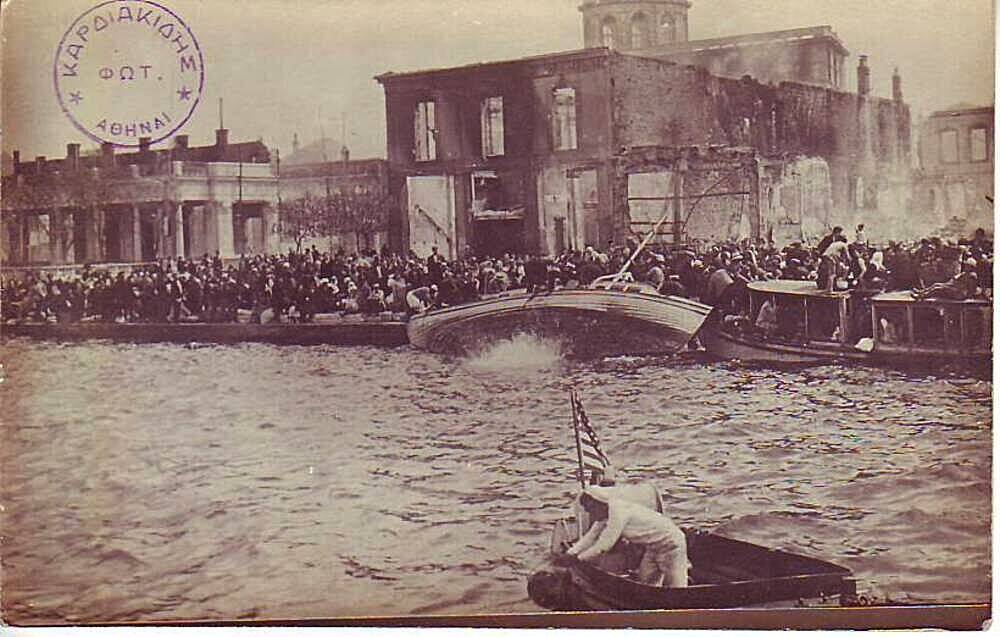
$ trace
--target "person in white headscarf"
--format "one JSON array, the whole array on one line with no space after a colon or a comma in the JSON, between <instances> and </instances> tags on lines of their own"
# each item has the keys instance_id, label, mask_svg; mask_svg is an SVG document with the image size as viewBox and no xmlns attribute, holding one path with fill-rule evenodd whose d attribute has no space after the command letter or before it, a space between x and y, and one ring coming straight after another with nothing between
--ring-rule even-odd
<instances>
[{"instance_id":1,"label":"person in white headscarf","mask_svg":"<svg viewBox=\"0 0 1000 637\"><path fill-rule=\"evenodd\" d=\"M675 588L688 587L688 565L686 535L665 515L616 495L605 487L588 487L579 500L594 523L588 532L559 558L560 563L569 564L575 561L592 561L611 550L619 540L623 538L645 549L637 574L638 581L648 585Z\"/></svg>"}]
</instances>

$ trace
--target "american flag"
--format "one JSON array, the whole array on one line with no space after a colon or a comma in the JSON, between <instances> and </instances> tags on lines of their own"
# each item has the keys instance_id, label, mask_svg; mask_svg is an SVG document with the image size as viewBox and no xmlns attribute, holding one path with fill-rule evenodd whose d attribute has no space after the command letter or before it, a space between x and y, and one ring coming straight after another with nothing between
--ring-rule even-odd
<instances>
[{"instance_id":1,"label":"american flag","mask_svg":"<svg viewBox=\"0 0 1000 637\"><path fill-rule=\"evenodd\" d=\"M607 467L611 464L608 458L601 448L598 437L591 424L582 405L574 392L571 392L571 399L575 415L574 420L576 431L581 468L599 472L603 475Z\"/></svg>"}]
</instances>

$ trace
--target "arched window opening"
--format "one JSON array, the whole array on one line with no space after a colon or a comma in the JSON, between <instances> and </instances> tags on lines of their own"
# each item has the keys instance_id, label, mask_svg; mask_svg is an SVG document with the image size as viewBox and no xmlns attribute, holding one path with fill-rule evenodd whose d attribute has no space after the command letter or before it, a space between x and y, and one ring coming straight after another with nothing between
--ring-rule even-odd
<instances>
[{"instance_id":1,"label":"arched window opening","mask_svg":"<svg viewBox=\"0 0 1000 637\"><path fill-rule=\"evenodd\" d=\"M602 46L613 49L616 43L615 32L615 24L613 18L608 18L601 24L601 38Z\"/></svg>"},{"instance_id":2,"label":"arched window opening","mask_svg":"<svg viewBox=\"0 0 1000 637\"><path fill-rule=\"evenodd\" d=\"M649 36L649 18L645 14L640 12L634 15L631 22L631 43L633 49L640 49L649 47L652 43Z\"/></svg>"},{"instance_id":3,"label":"arched window opening","mask_svg":"<svg viewBox=\"0 0 1000 637\"><path fill-rule=\"evenodd\" d=\"M664 14L661 19L660 24L660 40L664 43L671 43L676 41L676 20L669 14Z\"/></svg>"}]
</instances>

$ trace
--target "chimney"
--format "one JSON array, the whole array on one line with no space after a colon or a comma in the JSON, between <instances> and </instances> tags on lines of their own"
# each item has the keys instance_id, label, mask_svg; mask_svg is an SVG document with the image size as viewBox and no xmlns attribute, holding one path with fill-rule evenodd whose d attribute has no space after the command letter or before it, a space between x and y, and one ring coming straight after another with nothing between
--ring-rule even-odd
<instances>
[{"instance_id":1,"label":"chimney","mask_svg":"<svg viewBox=\"0 0 1000 637\"><path fill-rule=\"evenodd\" d=\"M892 77L893 100L897 102L903 102L902 79L898 67L894 70L893 79Z\"/></svg>"},{"instance_id":2,"label":"chimney","mask_svg":"<svg viewBox=\"0 0 1000 637\"><path fill-rule=\"evenodd\" d=\"M225 148L228 144L228 129L220 128L216 130L216 146L220 148Z\"/></svg>"},{"instance_id":3,"label":"chimney","mask_svg":"<svg viewBox=\"0 0 1000 637\"><path fill-rule=\"evenodd\" d=\"M115 162L114 149L114 145L109 142L103 142L101 145L101 156L102 160L101 162L102 166L108 168L113 167Z\"/></svg>"},{"instance_id":4,"label":"chimney","mask_svg":"<svg viewBox=\"0 0 1000 637\"><path fill-rule=\"evenodd\" d=\"M66 157L69 168L74 171L78 169L79 165L80 148L80 144L76 143L69 143L67 146L67 152Z\"/></svg>"},{"instance_id":5,"label":"chimney","mask_svg":"<svg viewBox=\"0 0 1000 637\"><path fill-rule=\"evenodd\" d=\"M188 148L189 140L188 135L176 135L174 139L175 150L176 149L186 150Z\"/></svg>"},{"instance_id":6,"label":"chimney","mask_svg":"<svg viewBox=\"0 0 1000 637\"><path fill-rule=\"evenodd\" d=\"M299 152L300 144L297 132L293 133L292 148L292 154Z\"/></svg>"},{"instance_id":7,"label":"chimney","mask_svg":"<svg viewBox=\"0 0 1000 637\"><path fill-rule=\"evenodd\" d=\"M43 174L44 169L46 161L46 156L37 156L35 161L36 173L39 175Z\"/></svg>"},{"instance_id":8,"label":"chimney","mask_svg":"<svg viewBox=\"0 0 1000 637\"><path fill-rule=\"evenodd\" d=\"M861 96L868 96L871 91L871 72L868 66L868 55L861 55L857 71L858 79L858 94Z\"/></svg>"},{"instance_id":9,"label":"chimney","mask_svg":"<svg viewBox=\"0 0 1000 637\"><path fill-rule=\"evenodd\" d=\"M350 151L346 145L341 148L341 159L345 165L349 163L350 159Z\"/></svg>"},{"instance_id":10,"label":"chimney","mask_svg":"<svg viewBox=\"0 0 1000 637\"><path fill-rule=\"evenodd\" d=\"M149 152L151 144L151 137L139 137L139 152L144 155Z\"/></svg>"},{"instance_id":11,"label":"chimney","mask_svg":"<svg viewBox=\"0 0 1000 637\"><path fill-rule=\"evenodd\" d=\"M13 174L15 175L19 174L20 170L20 154L19 150L14 150L12 154L13 166Z\"/></svg>"}]
</instances>

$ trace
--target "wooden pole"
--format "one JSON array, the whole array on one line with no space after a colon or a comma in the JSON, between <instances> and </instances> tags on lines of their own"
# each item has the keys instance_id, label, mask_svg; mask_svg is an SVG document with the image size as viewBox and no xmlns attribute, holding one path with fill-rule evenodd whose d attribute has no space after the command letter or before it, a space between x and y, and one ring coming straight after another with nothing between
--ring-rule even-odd
<instances>
[{"instance_id":1,"label":"wooden pole","mask_svg":"<svg viewBox=\"0 0 1000 637\"><path fill-rule=\"evenodd\" d=\"M584 467L582 457L582 451L578 419L577 406L577 402L575 390L571 389L570 394L571 405L578 464L578 480L580 483L581 489L585 487L586 483L584 473Z\"/></svg>"}]
</instances>

